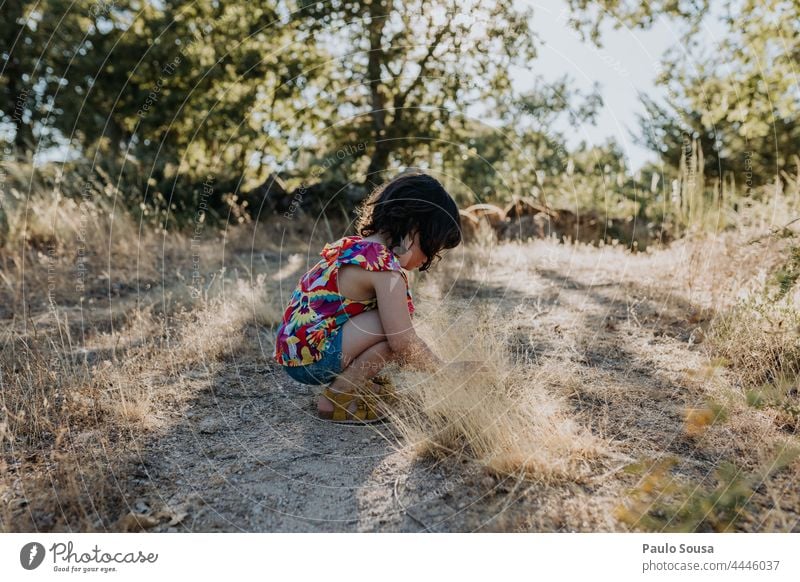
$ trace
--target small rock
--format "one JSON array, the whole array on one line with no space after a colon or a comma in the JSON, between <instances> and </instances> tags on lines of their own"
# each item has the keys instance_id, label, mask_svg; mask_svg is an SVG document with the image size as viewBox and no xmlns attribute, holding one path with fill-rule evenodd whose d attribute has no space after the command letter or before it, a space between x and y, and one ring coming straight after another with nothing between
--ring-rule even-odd
<instances>
[{"instance_id":1,"label":"small rock","mask_svg":"<svg viewBox=\"0 0 800 582\"><path fill-rule=\"evenodd\" d=\"M219 419L212 417L207 417L198 422L198 432L205 434L213 434L217 432L222 428L222 424Z\"/></svg>"}]
</instances>

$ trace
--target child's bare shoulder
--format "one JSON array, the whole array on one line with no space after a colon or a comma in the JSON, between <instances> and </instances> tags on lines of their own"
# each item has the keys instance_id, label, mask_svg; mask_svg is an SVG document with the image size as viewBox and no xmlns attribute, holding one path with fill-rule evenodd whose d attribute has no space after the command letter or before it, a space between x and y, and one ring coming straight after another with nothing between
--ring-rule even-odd
<instances>
[{"instance_id":1,"label":"child's bare shoulder","mask_svg":"<svg viewBox=\"0 0 800 582\"><path fill-rule=\"evenodd\" d=\"M401 272L392 270L380 271L370 271L354 265L342 265L339 270L338 280L340 293L347 298L351 299L364 300L376 297L376 287L383 282L402 281L403 277Z\"/></svg>"},{"instance_id":2,"label":"child's bare shoulder","mask_svg":"<svg viewBox=\"0 0 800 582\"><path fill-rule=\"evenodd\" d=\"M370 276L372 273L356 265L351 264L339 266L338 279L338 285L339 293L348 299L357 300L367 300L375 297L374 287Z\"/></svg>"}]
</instances>

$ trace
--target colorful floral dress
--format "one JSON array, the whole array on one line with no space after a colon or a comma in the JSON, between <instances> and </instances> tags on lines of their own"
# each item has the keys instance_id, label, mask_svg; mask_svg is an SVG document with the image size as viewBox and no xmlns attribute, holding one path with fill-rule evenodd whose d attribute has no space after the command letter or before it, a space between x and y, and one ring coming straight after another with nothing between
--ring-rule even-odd
<instances>
[{"instance_id":1,"label":"colorful floral dress","mask_svg":"<svg viewBox=\"0 0 800 582\"><path fill-rule=\"evenodd\" d=\"M357 265L369 271L399 271L405 280L408 311L413 315L414 307L407 277L396 256L384 244L365 240L359 236L348 236L326 245L320 253L322 258L314 267L301 277L292 295L277 332L274 359L282 365L291 367L308 365L321 359L328 343L348 319L363 312L377 307L377 299L361 300L349 300L338 292L338 268L347 264Z\"/></svg>"}]
</instances>

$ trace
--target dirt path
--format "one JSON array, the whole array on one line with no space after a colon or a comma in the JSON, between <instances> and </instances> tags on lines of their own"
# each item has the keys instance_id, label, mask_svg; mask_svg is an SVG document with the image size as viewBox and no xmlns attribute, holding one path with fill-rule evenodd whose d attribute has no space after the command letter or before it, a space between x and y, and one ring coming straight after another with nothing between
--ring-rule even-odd
<instances>
[{"instance_id":1,"label":"dirt path","mask_svg":"<svg viewBox=\"0 0 800 582\"><path fill-rule=\"evenodd\" d=\"M293 382L269 361L269 331L251 329L230 358L191 375L200 395L169 432L141 444L141 463L136 474L139 511L168 510L174 519L155 528L159 531L625 531L615 512L642 476L623 471L624 462L584 484L570 483L553 486L497 480L470 463L417 459L393 434L391 425L364 427L335 426L314 418L313 389ZM684 409L703 405L715 385L691 372L702 369L707 361L701 348L703 319L694 306L669 290L670 272L658 273L659 295L648 282L651 266L648 258L611 260L587 249L573 255L567 248L536 243L506 248L485 267L448 283L447 295L493 310L503 322L515 321L509 348L519 357L526 353L534 365L557 362L574 381L559 389L580 422L621 449L630 462L675 457L674 474L695 484L713 486L713 473L727 452L720 443L735 434L726 426L703 441L686 434ZM760 522L740 519L736 529L759 529L770 526L766 510ZM756 503L766 494L762 489L750 499ZM781 516L798 516L785 506ZM772 430L763 422L752 430Z\"/></svg>"}]
</instances>

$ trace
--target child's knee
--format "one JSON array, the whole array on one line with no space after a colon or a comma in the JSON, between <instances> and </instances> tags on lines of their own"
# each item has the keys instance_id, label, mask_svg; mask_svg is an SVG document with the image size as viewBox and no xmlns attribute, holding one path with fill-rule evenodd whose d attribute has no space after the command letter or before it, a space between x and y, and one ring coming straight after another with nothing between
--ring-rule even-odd
<instances>
[{"instance_id":1,"label":"child's knee","mask_svg":"<svg viewBox=\"0 0 800 582\"><path fill-rule=\"evenodd\" d=\"M365 358L365 366L377 372L387 363L392 360L392 352L386 340L373 345L370 349L368 358Z\"/></svg>"}]
</instances>

